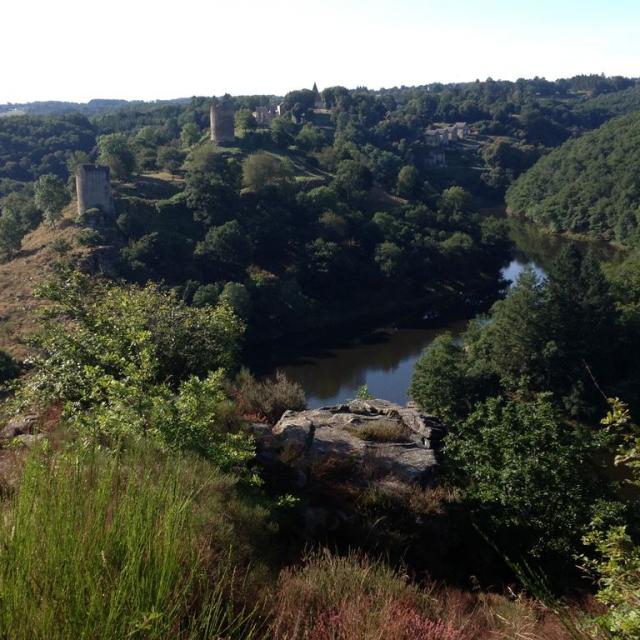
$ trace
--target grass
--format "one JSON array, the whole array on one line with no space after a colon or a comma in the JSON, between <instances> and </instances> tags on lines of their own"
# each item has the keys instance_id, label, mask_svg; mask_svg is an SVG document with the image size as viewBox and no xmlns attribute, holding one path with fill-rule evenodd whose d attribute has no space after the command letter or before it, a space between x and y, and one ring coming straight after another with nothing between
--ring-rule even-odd
<instances>
[{"instance_id":1,"label":"grass","mask_svg":"<svg viewBox=\"0 0 640 640\"><path fill-rule=\"evenodd\" d=\"M395 442L410 442L411 440L408 428L395 420L389 419L381 418L371 422L367 421L363 426L351 427L348 429L350 433L365 441L382 443Z\"/></svg>"},{"instance_id":2,"label":"grass","mask_svg":"<svg viewBox=\"0 0 640 640\"><path fill-rule=\"evenodd\" d=\"M51 268L57 257L51 247L55 241L65 241L72 245L79 228L71 223L75 219L77 203L73 202L65 209L62 220L53 228L42 224L23 238L22 248L15 258L0 265L0 349L7 351L17 358L22 359L29 353L24 338L33 333L38 326L39 320L36 310L42 306L42 302L34 297L33 289L51 274ZM79 254L87 253L87 249L74 249L74 253Z\"/></svg>"},{"instance_id":3,"label":"grass","mask_svg":"<svg viewBox=\"0 0 640 640\"><path fill-rule=\"evenodd\" d=\"M255 613L234 600L234 581L241 579L230 570L231 556L214 547L230 533L222 534L224 499L229 505L232 480L219 476L211 467L187 458L163 459L138 454L137 462L102 452L51 454L37 452L28 460L18 491L5 505L0 531L0 637L15 640L119 639L129 638L194 640L198 638L251 639L260 637ZM203 526L202 514L208 512L208 518L218 520L217 527Z\"/></svg>"}]
</instances>

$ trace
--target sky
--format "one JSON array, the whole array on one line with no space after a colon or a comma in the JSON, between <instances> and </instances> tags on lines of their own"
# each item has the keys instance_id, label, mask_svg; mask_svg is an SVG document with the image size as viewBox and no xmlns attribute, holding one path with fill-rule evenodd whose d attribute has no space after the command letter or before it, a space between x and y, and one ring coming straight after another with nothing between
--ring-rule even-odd
<instances>
[{"instance_id":1,"label":"sky","mask_svg":"<svg viewBox=\"0 0 640 640\"><path fill-rule=\"evenodd\" d=\"M0 0L0 103L45 100L86 101L93 98L156 99L225 94L283 94L292 89L341 85L351 88L365 86L372 88L451 82L540 76L552 79L586 73L640 77L640 0L314 0L83 0Z\"/></svg>"}]
</instances>

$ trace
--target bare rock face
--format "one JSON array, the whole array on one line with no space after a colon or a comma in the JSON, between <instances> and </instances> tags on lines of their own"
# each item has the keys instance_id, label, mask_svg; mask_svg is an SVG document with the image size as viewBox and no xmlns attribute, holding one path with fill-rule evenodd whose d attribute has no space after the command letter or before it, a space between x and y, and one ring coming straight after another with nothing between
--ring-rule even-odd
<instances>
[{"instance_id":1,"label":"bare rock face","mask_svg":"<svg viewBox=\"0 0 640 640\"><path fill-rule=\"evenodd\" d=\"M275 461L292 469L301 487L318 478L327 469L340 468L351 483L387 480L425 484L432 478L438 465L437 454L445 429L438 419L424 414L412 405L404 407L382 400L355 400L345 404L297 412L287 411L269 433L257 434L260 457L265 461Z\"/></svg>"},{"instance_id":2,"label":"bare rock face","mask_svg":"<svg viewBox=\"0 0 640 640\"><path fill-rule=\"evenodd\" d=\"M13 418L0 430L0 441L9 440L24 436L31 435L36 427L37 419L37 415L26 415Z\"/></svg>"}]
</instances>

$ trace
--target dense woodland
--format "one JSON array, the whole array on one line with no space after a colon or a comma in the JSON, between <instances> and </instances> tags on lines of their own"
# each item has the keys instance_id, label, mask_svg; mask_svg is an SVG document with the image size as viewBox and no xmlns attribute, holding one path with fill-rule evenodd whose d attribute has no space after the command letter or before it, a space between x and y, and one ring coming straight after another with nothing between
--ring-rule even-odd
<instances>
[{"instance_id":1,"label":"dense woodland","mask_svg":"<svg viewBox=\"0 0 640 640\"><path fill-rule=\"evenodd\" d=\"M0 353L4 416L34 414L46 442L26 452L12 440L0 447L0 458L21 472L0 476L4 519L0 524L0 637L194 638L320 640L630 639L640 638L640 511L638 501L640 379L640 254L637 248L637 137L640 90L635 80L593 75L561 80L492 81L383 90L328 88L321 93L326 109L314 109L317 95L308 89L277 96L235 97L237 143L217 147L208 141L208 99L114 106L94 113L59 104L60 114L0 117L0 250L7 269L20 253L24 236L41 225L51 230L73 225L77 250L94 252L102 274L78 271L72 247L57 241L53 273L35 292L47 307L25 363ZM243 367L257 346L359 320L426 309L462 318L477 314L461 338L443 335L425 351L414 372L410 395L420 407L446 423L442 475L430 486L355 486L344 463L329 463L313 471L327 501L342 515L319 532L308 527L307 510L319 500L283 474L263 472L251 423L273 424L285 410L305 407L304 391L282 376L258 381ZM511 251L505 221L489 214L505 203L543 228L594 234L628 244L617 263L601 262L594 252L568 244L541 278L528 270L508 292L499 274ZM76 165L87 162L109 165L118 215L109 220L94 209L71 221ZM446 148L446 163L434 163L426 129L459 121L470 123L474 135ZM256 124L252 108L282 104L283 114L266 127Z\"/></svg>"},{"instance_id":2,"label":"dense woodland","mask_svg":"<svg viewBox=\"0 0 640 640\"><path fill-rule=\"evenodd\" d=\"M595 131L568 142L542 159L510 188L506 200L513 210L554 231L567 231L598 236L610 240L637 244L640 201L637 178L640 165L640 113L636 112L612 120Z\"/></svg>"}]
</instances>

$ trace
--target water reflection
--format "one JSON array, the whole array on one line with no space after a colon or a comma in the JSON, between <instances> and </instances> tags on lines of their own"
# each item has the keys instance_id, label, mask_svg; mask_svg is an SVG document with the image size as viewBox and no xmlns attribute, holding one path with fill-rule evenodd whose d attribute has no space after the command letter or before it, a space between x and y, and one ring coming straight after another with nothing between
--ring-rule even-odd
<instances>
[{"instance_id":1,"label":"water reflection","mask_svg":"<svg viewBox=\"0 0 640 640\"><path fill-rule=\"evenodd\" d=\"M447 330L458 336L464 330L466 322L459 322L434 329L426 325L394 326L381 328L346 344L335 343L322 350L309 350L298 355L281 366L289 377L301 383L307 394L309 406L313 408L325 405L338 403L354 397L361 386L366 385L372 395L403 404L408 400L407 393L415 363L425 349L437 336ZM515 244L514 259L502 270L503 277L513 285L526 266L531 266L538 275L543 277L550 262L566 241L540 232L532 226L511 221L511 234ZM591 247L604 259L615 259L615 251L608 246L591 243Z\"/></svg>"},{"instance_id":2,"label":"water reflection","mask_svg":"<svg viewBox=\"0 0 640 640\"><path fill-rule=\"evenodd\" d=\"M354 397L361 386L366 385L373 395L404 404L407 400L407 390L415 362L434 338L445 330L458 334L464 329L465 323L458 323L444 328L436 329L413 327L388 327L380 329L349 345L327 350L319 354L307 355L282 367L289 377L301 383L306 392L309 406L314 407L337 403Z\"/></svg>"}]
</instances>

